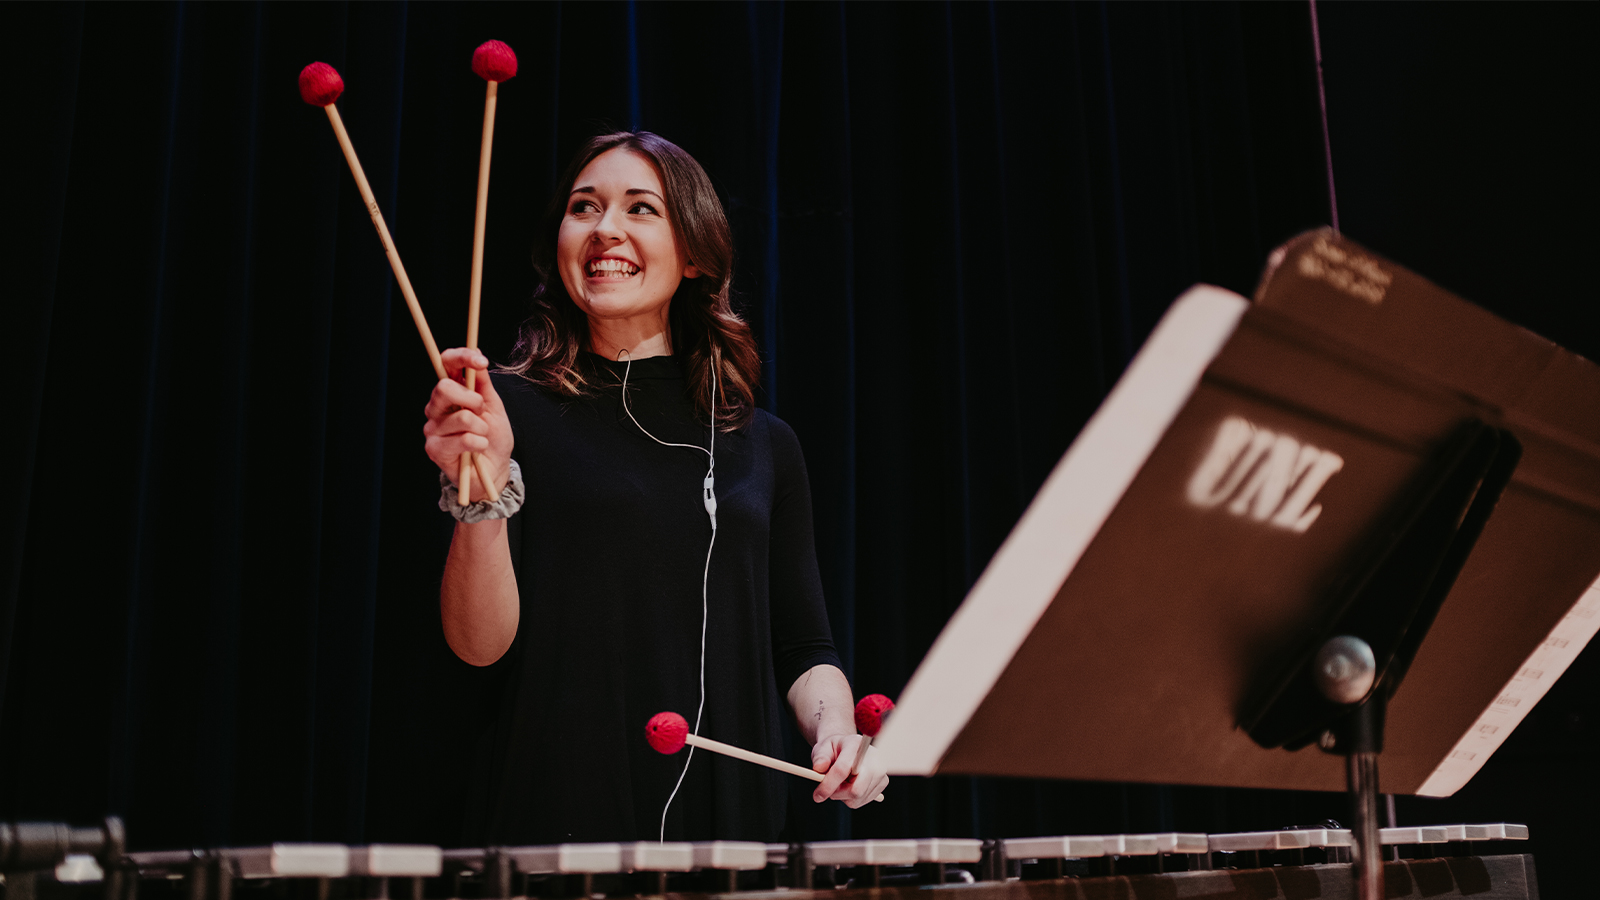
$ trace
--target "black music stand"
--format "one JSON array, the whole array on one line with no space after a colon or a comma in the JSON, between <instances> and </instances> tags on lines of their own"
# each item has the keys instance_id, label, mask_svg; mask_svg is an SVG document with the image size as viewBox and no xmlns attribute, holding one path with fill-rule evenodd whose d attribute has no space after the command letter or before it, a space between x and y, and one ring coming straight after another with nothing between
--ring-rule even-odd
<instances>
[{"instance_id":1,"label":"black music stand","mask_svg":"<svg viewBox=\"0 0 1600 900\"><path fill-rule=\"evenodd\" d=\"M1324 229L1301 236L1273 253L1254 301L1202 285L1178 299L1062 460L918 668L877 744L894 774L949 773L1321 790L1357 785L1358 768L1308 744L1372 763L1383 750L1382 791L1446 797L1467 782L1600 627L1600 369ZM1373 653L1364 664L1339 637L1355 637ZM1375 797L1377 772L1369 765L1362 790Z\"/></svg>"}]
</instances>

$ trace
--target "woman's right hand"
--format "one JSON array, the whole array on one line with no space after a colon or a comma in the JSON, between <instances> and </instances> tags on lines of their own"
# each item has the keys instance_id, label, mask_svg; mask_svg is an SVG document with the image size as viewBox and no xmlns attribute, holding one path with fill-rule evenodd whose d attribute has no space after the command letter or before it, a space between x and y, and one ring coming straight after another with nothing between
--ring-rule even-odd
<instances>
[{"instance_id":1,"label":"woman's right hand","mask_svg":"<svg viewBox=\"0 0 1600 900\"><path fill-rule=\"evenodd\" d=\"M480 351L463 348L453 348L442 352L441 358L450 377L437 383L425 408L425 451L453 483L457 483L461 454L470 452L481 455L480 468L494 478L492 497L501 494L508 480L509 462L514 440L504 407L493 386L487 370L488 360ZM474 389L470 390L464 385L467 369L476 369Z\"/></svg>"}]
</instances>

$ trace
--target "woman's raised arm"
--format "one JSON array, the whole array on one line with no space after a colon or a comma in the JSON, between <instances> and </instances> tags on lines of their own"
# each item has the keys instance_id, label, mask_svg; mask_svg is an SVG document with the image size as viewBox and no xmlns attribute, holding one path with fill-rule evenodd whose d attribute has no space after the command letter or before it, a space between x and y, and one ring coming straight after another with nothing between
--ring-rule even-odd
<instances>
[{"instance_id":1,"label":"woman's raised arm","mask_svg":"<svg viewBox=\"0 0 1600 900\"><path fill-rule=\"evenodd\" d=\"M516 634L519 617L519 599L509 549L505 519L492 519L471 524L457 522L445 568L440 595L441 620L447 643L460 658L473 665L488 665L499 659L510 646ZM445 351L441 357L451 377L436 384L426 408L425 448L429 457L454 484L461 454L470 451L480 455L494 481L490 497L498 497L508 482L513 436L505 410L487 374L487 358L475 350L456 348ZM453 379L468 367L478 369L474 391Z\"/></svg>"}]
</instances>

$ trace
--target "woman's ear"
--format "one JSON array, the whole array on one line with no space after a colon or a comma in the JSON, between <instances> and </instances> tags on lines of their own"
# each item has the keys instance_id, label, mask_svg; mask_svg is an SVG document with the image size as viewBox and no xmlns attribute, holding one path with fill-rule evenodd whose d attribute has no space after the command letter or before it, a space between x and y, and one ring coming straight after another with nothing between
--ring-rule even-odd
<instances>
[{"instance_id":1,"label":"woman's ear","mask_svg":"<svg viewBox=\"0 0 1600 900\"><path fill-rule=\"evenodd\" d=\"M692 279L700 277L700 270L695 266L691 260L687 262L683 271L683 277L687 279Z\"/></svg>"}]
</instances>

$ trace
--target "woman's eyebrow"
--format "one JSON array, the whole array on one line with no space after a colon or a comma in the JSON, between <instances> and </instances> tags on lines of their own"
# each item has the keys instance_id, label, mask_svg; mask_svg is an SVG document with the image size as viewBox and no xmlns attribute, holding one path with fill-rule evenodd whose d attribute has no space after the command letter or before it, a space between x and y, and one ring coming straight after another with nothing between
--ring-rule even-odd
<instances>
[{"instance_id":1,"label":"woman's eyebrow","mask_svg":"<svg viewBox=\"0 0 1600 900\"><path fill-rule=\"evenodd\" d=\"M653 190L641 188L630 188L625 191L625 195L649 195L657 198L660 202L665 203L664 198ZM596 188L592 186L586 185L574 188L570 193L575 194L583 193L588 194L592 194L596 192Z\"/></svg>"}]
</instances>

